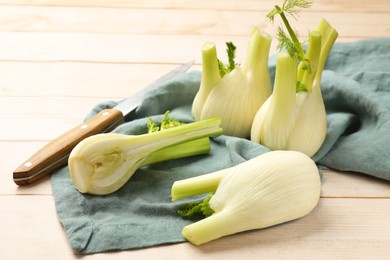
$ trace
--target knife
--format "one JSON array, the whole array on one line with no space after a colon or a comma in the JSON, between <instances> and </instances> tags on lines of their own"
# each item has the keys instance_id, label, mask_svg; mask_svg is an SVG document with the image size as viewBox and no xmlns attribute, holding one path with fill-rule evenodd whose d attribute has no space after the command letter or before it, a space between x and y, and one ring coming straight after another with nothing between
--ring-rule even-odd
<instances>
[{"instance_id":1,"label":"knife","mask_svg":"<svg viewBox=\"0 0 390 260\"><path fill-rule=\"evenodd\" d=\"M141 90L134 95L126 99L111 109L105 109L90 119L84 122L51 141L28 159L13 172L13 179L16 184L21 186L30 184L35 182L50 174L55 170L67 164L68 157L73 148L81 141L88 137L99 133L110 132L116 127L124 122L124 118L135 112L145 94L158 86L164 82L186 72L193 64L193 61L181 65L163 76Z\"/></svg>"}]
</instances>

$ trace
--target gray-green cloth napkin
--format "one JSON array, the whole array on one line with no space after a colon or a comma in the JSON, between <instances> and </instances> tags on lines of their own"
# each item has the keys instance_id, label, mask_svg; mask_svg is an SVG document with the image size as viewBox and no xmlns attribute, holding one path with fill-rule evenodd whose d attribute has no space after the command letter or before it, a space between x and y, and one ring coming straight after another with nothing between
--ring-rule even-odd
<instances>
[{"instance_id":1,"label":"gray-green cloth napkin","mask_svg":"<svg viewBox=\"0 0 390 260\"><path fill-rule=\"evenodd\" d=\"M170 199L170 190L174 181L212 172L238 164L268 151L265 147L247 140L223 135L212 139L211 154L169 161L142 168L136 172L128 183L118 191L106 196L94 196L79 193L72 185L67 166L52 175L52 185L58 217L64 228L73 250L77 253L87 254L112 250L121 250L147 247L164 244L184 242L181 231L184 226L190 224L191 220L184 220L177 215L178 207L188 201L199 200L202 196L172 203ZM322 148L314 157L318 164L329 168L346 171L356 171L390 181L390 39L376 39L350 43L338 43L333 47L323 74L322 83L323 94L328 114L328 131L326 140ZM141 134L146 132L147 117L160 120L166 110L171 110L171 116L183 122L191 122L191 104L200 84L201 72L190 72L161 85L158 89L147 94L131 121L119 126L114 132L129 134ZM95 107L88 117L92 116L104 108L112 107L117 103L110 101ZM271 57L269 66L272 76L275 71L275 57Z\"/></svg>"}]
</instances>

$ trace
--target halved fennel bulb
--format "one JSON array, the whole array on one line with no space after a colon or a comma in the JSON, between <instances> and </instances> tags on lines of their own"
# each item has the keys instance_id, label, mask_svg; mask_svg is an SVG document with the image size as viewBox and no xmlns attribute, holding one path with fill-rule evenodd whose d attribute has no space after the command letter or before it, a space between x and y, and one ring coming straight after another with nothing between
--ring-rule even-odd
<instances>
[{"instance_id":1,"label":"halved fennel bulb","mask_svg":"<svg viewBox=\"0 0 390 260\"><path fill-rule=\"evenodd\" d=\"M134 136L112 133L95 135L85 139L78 144L71 152L68 162L71 179L78 190L83 193L88 193L98 195L105 195L114 192L123 186L131 177L138 168L148 164L163 160L183 157L186 151L175 152L173 145L175 145L206 137L221 135L222 131L219 119L211 119L182 125L162 131L141 135ZM171 151L172 155L166 154ZM181 149L180 146L176 149Z\"/></svg>"}]
</instances>

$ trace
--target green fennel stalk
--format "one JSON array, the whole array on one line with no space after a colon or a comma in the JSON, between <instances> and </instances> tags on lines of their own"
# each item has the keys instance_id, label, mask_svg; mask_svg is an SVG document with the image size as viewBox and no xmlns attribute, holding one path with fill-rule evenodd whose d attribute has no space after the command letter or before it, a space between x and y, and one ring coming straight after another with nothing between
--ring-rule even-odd
<instances>
[{"instance_id":1,"label":"green fennel stalk","mask_svg":"<svg viewBox=\"0 0 390 260\"><path fill-rule=\"evenodd\" d=\"M224 175L224 170L220 170L222 171L217 171L213 173L200 176L191 178L191 181L185 180L180 180L175 182L172 187L171 192L171 197L172 201L175 201L184 198L193 196L210 192L215 192L220 182Z\"/></svg>"},{"instance_id":2,"label":"green fennel stalk","mask_svg":"<svg viewBox=\"0 0 390 260\"><path fill-rule=\"evenodd\" d=\"M312 3L308 1L304 0L285 0L282 6L276 5L274 9L267 14L268 19L273 22L276 15L280 16L288 32L290 39L285 34L281 27L278 28L279 49L283 49L283 47L288 47L287 51L292 57L296 56L300 60L304 60L304 51L301 43L298 38L297 34L292 28L285 14L286 13L295 18L299 13L301 9L310 7Z\"/></svg>"},{"instance_id":3,"label":"green fennel stalk","mask_svg":"<svg viewBox=\"0 0 390 260\"><path fill-rule=\"evenodd\" d=\"M209 153L211 147L209 138L203 138L199 139L172 146L162 149L152 153L145 161L143 165L148 165L159 162L175 159ZM183 123L174 119L175 118L170 117L170 112L171 111L167 110L164 115L163 119L160 120L159 124L154 122L151 117L148 120L147 125L147 129L148 133L150 133L167 130L168 129L182 125Z\"/></svg>"},{"instance_id":4,"label":"green fennel stalk","mask_svg":"<svg viewBox=\"0 0 390 260\"><path fill-rule=\"evenodd\" d=\"M192 106L192 115L195 120L200 121L202 109L206 101L209 94L216 85L220 82L221 78L220 66L217 55L216 49L216 45L211 42L206 42L202 47L202 75L199 90L196 95L193 101Z\"/></svg>"},{"instance_id":5,"label":"green fennel stalk","mask_svg":"<svg viewBox=\"0 0 390 260\"><path fill-rule=\"evenodd\" d=\"M311 74L313 70L313 65L309 57L305 53L301 43L298 38L298 33L294 31L289 22L286 15L287 14L295 18L299 13L301 9L310 7L312 3L308 1L304 0L285 0L282 6L276 5L274 9L267 14L268 19L273 22L276 15L280 16L286 29L287 29L288 35L287 35L280 26L277 30L278 44L278 49L281 51L285 50L291 57L296 58L300 65L299 71L305 70L308 73ZM309 91L310 86L306 84L298 79L296 86L296 92L305 91ZM312 39L312 44L320 44L314 48L319 49L321 42L315 42L314 43ZM309 40L309 46L310 44L310 38Z\"/></svg>"}]
</instances>

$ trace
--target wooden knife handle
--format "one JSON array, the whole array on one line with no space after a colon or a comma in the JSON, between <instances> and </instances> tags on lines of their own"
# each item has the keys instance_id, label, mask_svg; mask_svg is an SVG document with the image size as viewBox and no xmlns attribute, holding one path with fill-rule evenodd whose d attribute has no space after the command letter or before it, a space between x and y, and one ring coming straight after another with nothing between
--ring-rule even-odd
<instances>
[{"instance_id":1,"label":"wooden knife handle","mask_svg":"<svg viewBox=\"0 0 390 260\"><path fill-rule=\"evenodd\" d=\"M120 111L113 109L105 109L92 118L63 134L47 144L21 165L13 172L13 176L14 182L18 185L25 185L30 184L48 175L60 167L66 165L69 155L72 150L79 142L88 137L100 133L112 131L117 126L123 123L124 119L122 114Z\"/></svg>"}]
</instances>

